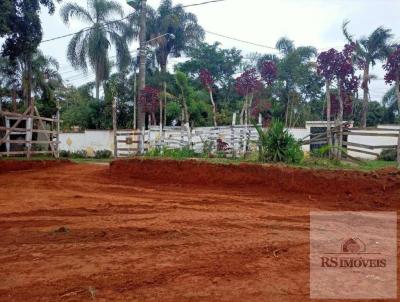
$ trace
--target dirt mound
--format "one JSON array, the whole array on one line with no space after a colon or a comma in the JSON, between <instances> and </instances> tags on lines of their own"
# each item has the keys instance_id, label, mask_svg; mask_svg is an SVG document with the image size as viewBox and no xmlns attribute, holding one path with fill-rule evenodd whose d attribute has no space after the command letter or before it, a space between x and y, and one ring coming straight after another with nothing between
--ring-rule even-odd
<instances>
[{"instance_id":1,"label":"dirt mound","mask_svg":"<svg viewBox=\"0 0 400 302\"><path fill-rule=\"evenodd\" d=\"M0 160L0 174L3 173L11 172L15 171L34 170L42 169L46 168L62 166L62 165L71 164L69 161L63 160L35 160L31 161L19 160Z\"/></svg>"},{"instance_id":2,"label":"dirt mound","mask_svg":"<svg viewBox=\"0 0 400 302\"><path fill-rule=\"evenodd\" d=\"M299 193L318 194L324 195L341 193L346 194L366 194L385 191L400 185L400 175L391 173L367 173L351 171L316 170L252 164L229 165L221 164L212 164L199 161L147 160L136 159L115 161L110 165L110 169L112 177L146 180L155 184L186 184L202 186L234 186L238 188L257 186L269 191L287 191Z\"/></svg>"}]
</instances>

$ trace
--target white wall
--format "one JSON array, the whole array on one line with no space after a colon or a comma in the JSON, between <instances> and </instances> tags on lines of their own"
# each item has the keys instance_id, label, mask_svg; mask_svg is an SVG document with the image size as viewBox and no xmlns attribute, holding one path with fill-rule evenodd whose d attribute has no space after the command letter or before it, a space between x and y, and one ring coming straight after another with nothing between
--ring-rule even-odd
<instances>
[{"instance_id":1,"label":"white wall","mask_svg":"<svg viewBox=\"0 0 400 302\"><path fill-rule=\"evenodd\" d=\"M73 152L82 150L86 150L90 156L96 151L101 150L110 150L112 153L114 149L113 132L109 130L87 130L82 133L60 133L60 150L64 150ZM202 142L206 139L213 139L220 138L229 144L231 139L231 126L226 127L221 127L217 130L212 127L203 127L193 128L191 134L191 140L195 147L196 151L202 152ZM363 136L351 135L347 138L349 142L373 146L378 145L388 146L393 145L397 145L397 137L373 136ZM179 148L181 139L187 142L188 138L186 131L182 131L180 127L167 127L166 132L166 141L171 140L176 141L176 148ZM308 122L306 128L292 128L288 131L298 140L303 139L310 134L310 127L315 126L323 126L323 122ZM155 147L160 137L159 128L154 127L151 131L146 131L145 140L150 143L150 147ZM376 159L376 156L351 151L348 153L352 156L365 159ZM352 130L352 132L386 133L399 134L395 131L387 131L368 129L366 130ZM378 129L400 129L399 125L379 125ZM256 140L258 136L257 133L253 127L248 127L251 132L251 140ZM373 150L354 147L349 148L358 149L380 154L383 149L377 149ZM239 138L240 126L236 126L235 130L235 136ZM310 145L305 145L302 149L306 152L310 152Z\"/></svg>"},{"instance_id":2,"label":"white wall","mask_svg":"<svg viewBox=\"0 0 400 302\"><path fill-rule=\"evenodd\" d=\"M104 150L109 150L113 152L114 147L114 143L113 132L108 130L87 130L82 133L60 133L60 150L64 150L72 152L83 150L87 152L89 156L93 156L95 151Z\"/></svg>"},{"instance_id":3,"label":"white wall","mask_svg":"<svg viewBox=\"0 0 400 302\"><path fill-rule=\"evenodd\" d=\"M393 146L397 145L398 141L398 137L376 136L366 136L348 135L348 142L366 145L371 146ZM394 131L381 131L383 130L376 131L368 129L369 130L353 130L350 132L355 133L360 132L364 133L379 134L391 134L398 135L398 133ZM352 156L365 159L376 159L377 156L352 151L348 151L349 155ZM370 149L349 146L349 148L371 152L379 155L384 149L382 148L370 150ZM384 129L396 129L396 126L391 126L389 127L377 128Z\"/></svg>"}]
</instances>

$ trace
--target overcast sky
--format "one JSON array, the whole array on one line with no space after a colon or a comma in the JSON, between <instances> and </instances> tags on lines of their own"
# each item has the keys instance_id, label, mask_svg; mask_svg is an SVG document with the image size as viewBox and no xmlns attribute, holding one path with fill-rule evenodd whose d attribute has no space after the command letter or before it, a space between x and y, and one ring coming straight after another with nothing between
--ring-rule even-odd
<instances>
[{"instance_id":1,"label":"overcast sky","mask_svg":"<svg viewBox=\"0 0 400 302\"><path fill-rule=\"evenodd\" d=\"M400 0L251 0L225 0L224 2L214 3L202 6L188 8L188 10L196 14L200 24L205 30L266 46L275 46L276 41L281 37L285 36L293 40L297 46L313 45L320 50L326 50L332 47L341 49L345 42L341 30L341 26L344 20L350 20L349 31L357 37L370 34L377 26L384 26L393 30L396 40L400 40ZM66 59L66 53L67 45L71 37L41 44L41 48L45 54L55 57L60 62L60 71L64 79L68 79L72 85L80 85L95 78L90 73L86 76L80 71L74 71ZM62 24L58 10L52 17L45 12L42 13L42 20L44 31L44 40L75 32L86 25L75 22L68 26ZM229 48L234 47L242 50L244 54L255 52L264 53L275 52L270 49L230 40L207 33L206 41L210 43L217 41L221 42L223 47ZM388 88L383 81L382 63L379 62L372 72L379 77L371 85L371 98L379 101ZM185 5L201 2L205 0L175 0L173 4L181 4ZM118 0L124 7L126 14L132 12L132 8L125 4L126 0ZM156 8L161 0L148 0L148 4ZM130 49L136 49L137 45L131 44ZM85 5L85 0L75 2Z\"/></svg>"}]
</instances>

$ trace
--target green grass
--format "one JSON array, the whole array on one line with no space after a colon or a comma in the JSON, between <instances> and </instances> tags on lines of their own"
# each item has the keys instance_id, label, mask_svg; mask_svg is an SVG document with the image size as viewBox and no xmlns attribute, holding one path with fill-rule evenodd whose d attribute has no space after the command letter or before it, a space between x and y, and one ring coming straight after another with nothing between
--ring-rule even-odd
<instances>
[{"instance_id":1,"label":"green grass","mask_svg":"<svg viewBox=\"0 0 400 302\"><path fill-rule=\"evenodd\" d=\"M359 167L363 170L371 171L379 169L387 168L391 167L395 168L397 167L397 163L393 161L374 160L372 161L366 161Z\"/></svg>"},{"instance_id":2,"label":"green grass","mask_svg":"<svg viewBox=\"0 0 400 302\"><path fill-rule=\"evenodd\" d=\"M303 162L299 164L279 164L277 165L291 167L311 169L347 170L372 171L380 169L392 167L394 168L398 165L394 161L372 160L364 160L359 163L349 162L342 162L332 161L324 158L310 157L303 160ZM185 157L180 155L183 155L179 153L174 156L149 156L137 157L135 158L148 159L153 159L188 160L194 160L217 164L233 164L250 163L259 164L256 153L250 155L245 158L234 158L236 159L219 157L209 158L204 156L202 157ZM107 159L83 158L76 158L74 159L68 159L72 162L82 164L110 163L114 160L113 158ZM29 160L55 160L55 158L48 156L34 156ZM23 157L1 157L0 160L16 160L25 161L29 159ZM275 165L266 163L266 165Z\"/></svg>"},{"instance_id":3,"label":"green grass","mask_svg":"<svg viewBox=\"0 0 400 302\"><path fill-rule=\"evenodd\" d=\"M34 160L38 161L49 160L57 160L53 157L44 155L35 155L37 156L33 156L29 159L25 157L0 157L0 160L6 160L4 161L10 160L23 161Z\"/></svg>"},{"instance_id":4,"label":"green grass","mask_svg":"<svg viewBox=\"0 0 400 302\"><path fill-rule=\"evenodd\" d=\"M72 162L82 164L87 164L104 163L109 163L113 161L115 159L111 158L105 159L87 158L71 158L67 160L69 160Z\"/></svg>"}]
</instances>

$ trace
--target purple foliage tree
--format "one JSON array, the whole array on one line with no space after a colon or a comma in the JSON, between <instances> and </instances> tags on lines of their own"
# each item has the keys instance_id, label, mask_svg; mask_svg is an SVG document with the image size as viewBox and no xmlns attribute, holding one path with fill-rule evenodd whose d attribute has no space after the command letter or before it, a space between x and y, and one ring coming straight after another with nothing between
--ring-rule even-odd
<instances>
[{"instance_id":1,"label":"purple foliage tree","mask_svg":"<svg viewBox=\"0 0 400 302\"><path fill-rule=\"evenodd\" d=\"M244 101L240 117L241 124L248 125L249 111L252 105L254 94L262 89L263 86L256 69L252 68L244 72L236 81L236 90L238 94L244 97Z\"/></svg>"},{"instance_id":2,"label":"purple foliage tree","mask_svg":"<svg viewBox=\"0 0 400 302\"><path fill-rule=\"evenodd\" d=\"M217 127L217 110L215 102L213 96L213 90L214 80L212 74L206 69L202 69L200 72L200 80L203 86L209 93L213 111L213 122L215 127Z\"/></svg>"},{"instance_id":3,"label":"purple foliage tree","mask_svg":"<svg viewBox=\"0 0 400 302\"><path fill-rule=\"evenodd\" d=\"M160 90L156 88L148 86L146 86L141 92L140 97L138 101L145 113L147 113L151 115L152 123L154 126L156 123L156 117L155 115L159 108L160 92Z\"/></svg>"},{"instance_id":4,"label":"purple foliage tree","mask_svg":"<svg viewBox=\"0 0 400 302\"><path fill-rule=\"evenodd\" d=\"M387 60L386 64L383 65L383 67L386 72L385 79L386 83L392 85L394 82L395 86L395 92L397 100L399 111L400 113L400 46L397 46L394 51L390 54ZM397 161L398 167L400 170L400 132L399 135L397 149Z\"/></svg>"},{"instance_id":5,"label":"purple foliage tree","mask_svg":"<svg viewBox=\"0 0 400 302\"><path fill-rule=\"evenodd\" d=\"M336 126L338 134L336 139L337 147L335 153L338 159L341 159L341 148L343 144L343 122L344 106L345 100L351 100L351 95L355 93L359 86L359 78L355 76L355 69L352 59L355 48L355 44L347 44L342 52L332 49L322 53L318 56L317 63L317 73L325 79L326 87L327 109L327 137L329 146L332 146L331 125L331 115L332 111L331 104L331 86L334 81L337 81L339 103L338 103L339 107L337 111L336 122Z\"/></svg>"},{"instance_id":6,"label":"purple foliage tree","mask_svg":"<svg viewBox=\"0 0 400 302\"><path fill-rule=\"evenodd\" d=\"M276 64L272 61L263 61L260 66L259 71L260 69L261 78L265 81L268 86L272 85L273 83L277 78L278 74L278 70Z\"/></svg>"}]
</instances>

